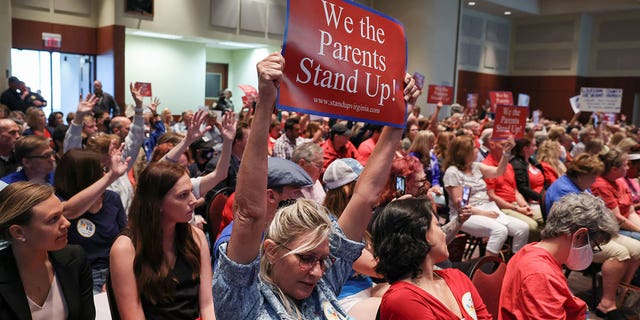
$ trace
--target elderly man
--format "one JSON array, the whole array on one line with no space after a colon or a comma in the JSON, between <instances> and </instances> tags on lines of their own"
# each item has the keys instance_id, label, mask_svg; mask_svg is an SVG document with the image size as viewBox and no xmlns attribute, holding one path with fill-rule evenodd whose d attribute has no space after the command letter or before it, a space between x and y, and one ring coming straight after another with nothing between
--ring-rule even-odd
<instances>
[{"instance_id":1,"label":"elderly man","mask_svg":"<svg viewBox=\"0 0 640 320\"><path fill-rule=\"evenodd\" d=\"M16 141L20 136L20 128L12 119L0 119L0 177L4 177L6 175L16 171L20 164L15 158L13 154L14 146Z\"/></svg>"},{"instance_id":2,"label":"elderly man","mask_svg":"<svg viewBox=\"0 0 640 320\"><path fill-rule=\"evenodd\" d=\"M113 96L108 93L104 92L101 81L95 79L94 84L94 94L98 99L93 109L94 113L100 111L105 112L109 114L113 117L120 115L120 109L118 105Z\"/></svg>"},{"instance_id":3,"label":"elderly man","mask_svg":"<svg viewBox=\"0 0 640 320\"><path fill-rule=\"evenodd\" d=\"M300 145L293 152L291 160L297 164L307 172L313 182L312 186L305 187L301 190L304 196L304 198L312 200L322 204L326 195L323 186L319 179L322 173L323 157L323 150L319 145L312 142L308 142Z\"/></svg>"}]
</instances>

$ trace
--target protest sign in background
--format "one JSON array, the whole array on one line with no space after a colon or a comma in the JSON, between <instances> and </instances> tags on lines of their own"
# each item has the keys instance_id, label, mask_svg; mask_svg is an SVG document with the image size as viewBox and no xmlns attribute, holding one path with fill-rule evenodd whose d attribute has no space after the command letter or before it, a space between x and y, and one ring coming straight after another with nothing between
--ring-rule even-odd
<instances>
[{"instance_id":1,"label":"protest sign in background","mask_svg":"<svg viewBox=\"0 0 640 320\"><path fill-rule=\"evenodd\" d=\"M496 115L493 130L492 139L496 140L505 139L512 135L513 135L514 139L524 138L526 119L529 113L529 107L498 105L496 108Z\"/></svg>"},{"instance_id":2,"label":"protest sign in background","mask_svg":"<svg viewBox=\"0 0 640 320\"><path fill-rule=\"evenodd\" d=\"M441 102L445 105L451 105L453 96L453 87L449 86L429 85L428 88L427 103L436 103Z\"/></svg>"},{"instance_id":3,"label":"protest sign in background","mask_svg":"<svg viewBox=\"0 0 640 320\"><path fill-rule=\"evenodd\" d=\"M136 82L134 85L134 87L137 91L138 89L140 90L140 94L144 97L152 97L152 90L151 83L140 82Z\"/></svg>"},{"instance_id":4,"label":"protest sign in background","mask_svg":"<svg viewBox=\"0 0 640 320\"><path fill-rule=\"evenodd\" d=\"M353 2L337 0L319 0L293 1L289 0L288 5L287 21L283 49L286 64L277 103L279 108L313 114L403 127L406 117L406 109L403 94L407 55L405 34L402 25L394 19Z\"/></svg>"},{"instance_id":5,"label":"protest sign in background","mask_svg":"<svg viewBox=\"0 0 640 320\"><path fill-rule=\"evenodd\" d=\"M623 90L622 89L608 88L598 88L582 87L579 102L579 108L581 111L602 112L608 112L619 113L621 106Z\"/></svg>"},{"instance_id":6,"label":"protest sign in background","mask_svg":"<svg viewBox=\"0 0 640 320\"><path fill-rule=\"evenodd\" d=\"M512 92L508 91L490 91L490 98L491 104L492 106L503 105L514 105L513 97Z\"/></svg>"},{"instance_id":7,"label":"protest sign in background","mask_svg":"<svg viewBox=\"0 0 640 320\"><path fill-rule=\"evenodd\" d=\"M579 106L579 100L580 96L578 94L577 96L571 97L569 100L569 102L574 113L578 113L580 111Z\"/></svg>"},{"instance_id":8,"label":"protest sign in background","mask_svg":"<svg viewBox=\"0 0 640 320\"><path fill-rule=\"evenodd\" d=\"M530 97L529 95L520 93L519 95L518 93L518 101L517 105L520 106L524 106L529 107Z\"/></svg>"}]
</instances>

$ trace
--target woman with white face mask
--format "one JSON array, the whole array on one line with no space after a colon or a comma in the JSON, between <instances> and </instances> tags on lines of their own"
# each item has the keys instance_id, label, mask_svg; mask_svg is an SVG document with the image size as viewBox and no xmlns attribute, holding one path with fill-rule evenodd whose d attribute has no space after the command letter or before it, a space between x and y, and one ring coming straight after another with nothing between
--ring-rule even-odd
<instances>
[{"instance_id":1,"label":"woman with white face mask","mask_svg":"<svg viewBox=\"0 0 640 320\"><path fill-rule=\"evenodd\" d=\"M571 293L562 269L563 264L568 268L574 270L583 270L591 264L595 252L600 251L600 245L606 243L618 233L618 225L613 216L600 199L586 193L572 193L555 202L550 211L545 228L541 233L542 241L525 245L509 262L500 295L499 319L585 319L587 310L586 303ZM607 314L606 319L615 319L614 314Z\"/></svg>"}]
</instances>

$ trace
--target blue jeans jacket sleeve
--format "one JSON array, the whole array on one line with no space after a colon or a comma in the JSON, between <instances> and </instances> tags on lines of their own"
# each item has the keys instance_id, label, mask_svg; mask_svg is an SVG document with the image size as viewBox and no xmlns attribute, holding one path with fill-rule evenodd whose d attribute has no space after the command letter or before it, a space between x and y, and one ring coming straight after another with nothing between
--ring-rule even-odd
<instances>
[{"instance_id":1,"label":"blue jeans jacket sleeve","mask_svg":"<svg viewBox=\"0 0 640 320\"><path fill-rule=\"evenodd\" d=\"M264 302L258 286L259 282L258 278L260 254L249 265L238 264L227 257L226 252L227 243L221 245L219 258L218 267L214 275L213 290L213 295L215 303L215 310L217 318L222 319L256 319L263 307Z\"/></svg>"}]
</instances>

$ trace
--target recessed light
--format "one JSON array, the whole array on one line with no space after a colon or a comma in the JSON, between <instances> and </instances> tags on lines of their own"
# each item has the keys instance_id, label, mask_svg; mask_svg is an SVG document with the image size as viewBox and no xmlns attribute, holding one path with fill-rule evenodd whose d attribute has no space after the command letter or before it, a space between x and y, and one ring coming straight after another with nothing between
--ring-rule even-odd
<instances>
[{"instance_id":1,"label":"recessed light","mask_svg":"<svg viewBox=\"0 0 640 320\"><path fill-rule=\"evenodd\" d=\"M470 6L475 6L476 4L477 3L473 1L469 1L468 4Z\"/></svg>"},{"instance_id":2,"label":"recessed light","mask_svg":"<svg viewBox=\"0 0 640 320\"><path fill-rule=\"evenodd\" d=\"M504 15L510 15L513 13L510 11L506 11L505 10Z\"/></svg>"}]
</instances>

